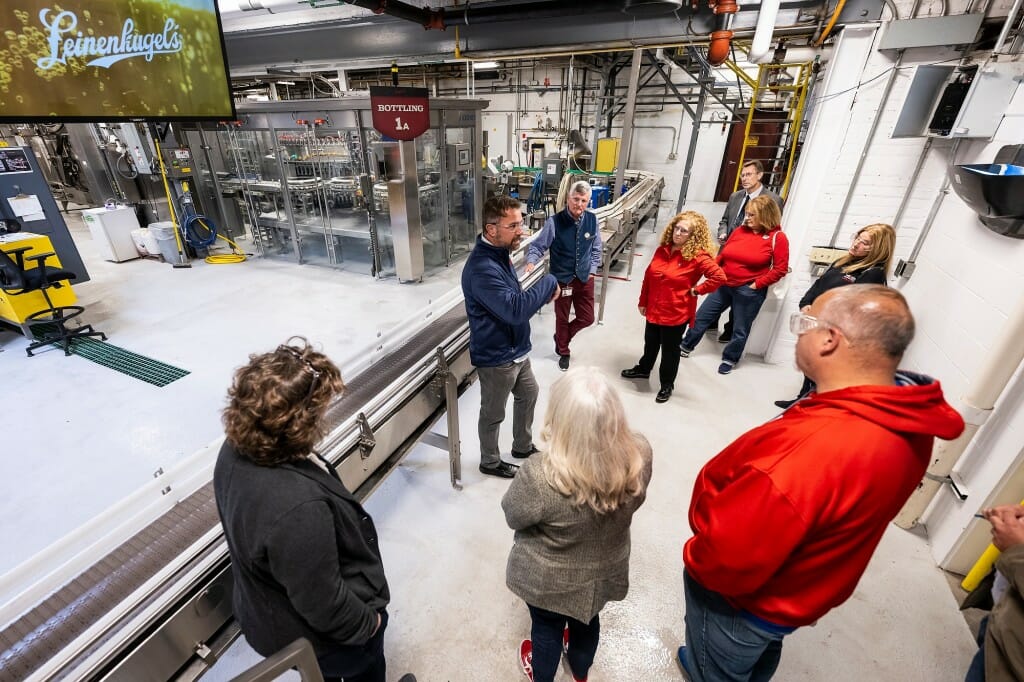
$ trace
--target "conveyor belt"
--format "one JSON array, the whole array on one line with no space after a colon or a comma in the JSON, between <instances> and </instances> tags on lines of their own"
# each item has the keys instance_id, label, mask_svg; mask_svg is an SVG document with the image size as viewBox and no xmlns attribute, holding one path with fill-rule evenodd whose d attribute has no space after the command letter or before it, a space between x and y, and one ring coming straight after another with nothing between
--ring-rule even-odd
<instances>
[{"instance_id":1,"label":"conveyor belt","mask_svg":"<svg viewBox=\"0 0 1024 682\"><path fill-rule=\"evenodd\" d=\"M130 598L162 569L184 555L200 553L206 549L195 545L219 524L212 481L180 501L175 506L35 607L0 631L0 680L23 680L60 653L119 604ZM438 346L467 324L464 305L460 303L434 321L369 369L348 381L346 393L330 407L326 416L328 431L343 424L389 387L408 369L433 357ZM78 653L63 669L68 671L88 654L89 650ZM116 636L116 626L104 634L104 639Z\"/></svg>"},{"instance_id":2,"label":"conveyor belt","mask_svg":"<svg viewBox=\"0 0 1024 682\"><path fill-rule=\"evenodd\" d=\"M325 416L326 431L330 431L353 417L386 387L391 385L410 367L433 355L442 341L468 325L464 303L460 303L439 317L425 330L372 366L373 371L363 372L346 384L346 390L342 399L335 402L328 410Z\"/></svg>"}]
</instances>

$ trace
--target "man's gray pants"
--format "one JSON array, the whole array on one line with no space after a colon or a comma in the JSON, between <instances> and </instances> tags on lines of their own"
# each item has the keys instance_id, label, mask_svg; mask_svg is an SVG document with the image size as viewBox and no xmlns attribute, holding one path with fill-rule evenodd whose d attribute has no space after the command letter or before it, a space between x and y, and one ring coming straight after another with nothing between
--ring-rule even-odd
<instances>
[{"instance_id":1,"label":"man's gray pants","mask_svg":"<svg viewBox=\"0 0 1024 682\"><path fill-rule=\"evenodd\" d=\"M477 368L481 391L481 404L478 427L481 450L481 466L494 467L501 461L498 440L500 426L504 419L507 400L510 393L513 397L513 451L528 452L533 445L532 434L532 425L539 389L528 358L520 363L510 362L502 366Z\"/></svg>"}]
</instances>

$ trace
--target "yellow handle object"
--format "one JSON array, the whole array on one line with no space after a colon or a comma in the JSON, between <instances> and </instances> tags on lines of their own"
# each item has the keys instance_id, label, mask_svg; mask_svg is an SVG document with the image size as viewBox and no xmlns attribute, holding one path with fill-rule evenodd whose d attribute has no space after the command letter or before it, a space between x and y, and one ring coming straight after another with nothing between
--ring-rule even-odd
<instances>
[{"instance_id":1,"label":"yellow handle object","mask_svg":"<svg viewBox=\"0 0 1024 682\"><path fill-rule=\"evenodd\" d=\"M159 141L154 134L153 139L158 159L169 210L174 231L176 244L180 256L184 256L185 254L180 235L174 209L174 203L170 191L165 168L162 157Z\"/></svg>"},{"instance_id":2,"label":"yellow handle object","mask_svg":"<svg viewBox=\"0 0 1024 682\"><path fill-rule=\"evenodd\" d=\"M994 545L990 544L972 567L960 585L965 591L970 592L977 588L980 583L991 570L1001 553ZM1020 505L1024 505L1023 500Z\"/></svg>"}]
</instances>

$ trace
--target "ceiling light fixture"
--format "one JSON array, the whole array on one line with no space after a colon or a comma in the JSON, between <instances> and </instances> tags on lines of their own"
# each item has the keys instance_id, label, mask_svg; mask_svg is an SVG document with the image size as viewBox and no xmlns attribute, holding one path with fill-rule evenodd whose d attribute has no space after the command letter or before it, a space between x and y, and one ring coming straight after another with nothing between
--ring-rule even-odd
<instances>
[{"instance_id":1,"label":"ceiling light fixture","mask_svg":"<svg viewBox=\"0 0 1024 682\"><path fill-rule=\"evenodd\" d=\"M499 66L499 62L495 61L474 61L472 62L474 70L497 69Z\"/></svg>"}]
</instances>

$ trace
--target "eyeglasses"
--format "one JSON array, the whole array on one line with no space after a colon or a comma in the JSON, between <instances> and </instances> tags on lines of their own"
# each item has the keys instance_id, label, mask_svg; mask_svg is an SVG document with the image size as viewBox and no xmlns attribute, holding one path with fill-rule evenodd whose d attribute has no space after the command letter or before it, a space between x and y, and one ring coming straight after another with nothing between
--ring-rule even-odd
<instances>
[{"instance_id":1,"label":"eyeglasses","mask_svg":"<svg viewBox=\"0 0 1024 682\"><path fill-rule=\"evenodd\" d=\"M860 244L866 247L870 247L872 243L870 239L867 239L862 237L858 237L853 240L852 245L856 245Z\"/></svg>"},{"instance_id":2,"label":"eyeglasses","mask_svg":"<svg viewBox=\"0 0 1024 682\"><path fill-rule=\"evenodd\" d=\"M510 229L514 231L519 231L523 227L524 223L522 220L508 225L503 225L496 223L490 223L501 229Z\"/></svg>"},{"instance_id":3,"label":"eyeglasses","mask_svg":"<svg viewBox=\"0 0 1024 682\"><path fill-rule=\"evenodd\" d=\"M309 388L304 402L308 402L315 390L318 380L321 376L321 372L315 368L309 360L305 358L297 348L286 345L279 345L275 351L279 353L283 352L304 364L304 369L308 370L311 375L311 379Z\"/></svg>"},{"instance_id":4,"label":"eyeglasses","mask_svg":"<svg viewBox=\"0 0 1024 682\"><path fill-rule=\"evenodd\" d=\"M819 328L828 328L832 326L827 323L822 321L815 317L806 314L802 312L795 312L791 314L789 321L789 328L791 332L796 335L801 335L814 329Z\"/></svg>"},{"instance_id":5,"label":"eyeglasses","mask_svg":"<svg viewBox=\"0 0 1024 682\"><path fill-rule=\"evenodd\" d=\"M691 231L690 227L683 225L677 225L673 227L673 232L678 232L687 233Z\"/></svg>"},{"instance_id":6,"label":"eyeglasses","mask_svg":"<svg viewBox=\"0 0 1024 682\"><path fill-rule=\"evenodd\" d=\"M792 334L799 336L815 329L829 329L837 331L846 339L847 343L851 348L854 345L850 338L841 328L834 324L820 319L802 312L795 312L791 314L789 321L789 328Z\"/></svg>"},{"instance_id":7,"label":"eyeglasses","mask_svg":"<svg viewBox=\"0 0 1024 682\"><path fill-rule=\"evenodd\" d=\"M757 218L756 214L748 212L745 213L745 218L748 219L755 219Z\"/></svg>"}]
</instances>

